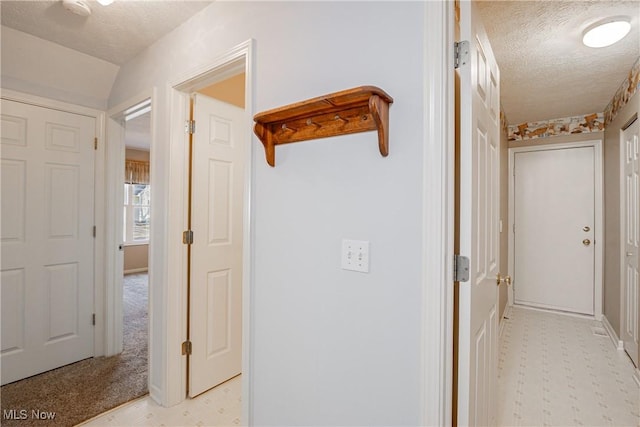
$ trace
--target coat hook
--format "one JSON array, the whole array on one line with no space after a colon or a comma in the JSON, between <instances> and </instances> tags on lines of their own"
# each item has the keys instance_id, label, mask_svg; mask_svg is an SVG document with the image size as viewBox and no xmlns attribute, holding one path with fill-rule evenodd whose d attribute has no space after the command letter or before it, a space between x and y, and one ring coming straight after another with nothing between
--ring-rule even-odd
<instances>
[{"instance_id":1,"label":"coat hook","mask_svg":"<svg viewBox=\"0 0 640 427\"><path fill-rule=\"evenodd\" d=\"M343 119L340 115L336 114L334 118L334 119L344 121L342 122L348 123L348 120L344 118Z\"/></svg>"},{"instance_id":2,"label":"coat hook","mask_svg":"<svg viewBox=\"0 0 640 427\"><path fill-rule=\"evenodd\" d=\"M298 131L297 130L297 129L291 127L286 124L283 123L281 126L281 128L283 131L290 130L294 132Z\"/></svg>"},{"instance_id":3,"label":"coat hook","mask_svg":"<svg viewBox=\"0 0 640 427\"><path fill-rule=\"evenodd\" d=\"M309 118L309 119L306 120L306 124L309 125L313 124L318 127L321 127L322 125L316 122Z\"/></svg>"}]
</instances>

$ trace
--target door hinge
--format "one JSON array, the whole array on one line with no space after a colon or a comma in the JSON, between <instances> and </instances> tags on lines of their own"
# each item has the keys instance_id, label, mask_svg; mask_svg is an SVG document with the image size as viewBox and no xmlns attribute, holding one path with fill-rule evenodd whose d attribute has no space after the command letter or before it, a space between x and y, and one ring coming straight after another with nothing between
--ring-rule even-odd
<instances>
[{"instance_id":1,"label":"door hinge","mask_svg":"<svg viewBox=\"0 0 640 427\"><path fill-rule=\"evenodd\" d=\"M94 312L92 315L92 325L94 325L95 327L96 323L96 316Z\"/></svg>"},{"instance_id":2,"label":"door hinge","mask_svg":"<svg viewBox=\"0 0 640 427\"><path fill-rule=\"evenodd\" d=\"M96 227L94 224L92 232L94 239L96 236Z\"/></svg>"},{"instance_id":3,"label":"door hinge","mask_svg":"<svg viewBox=\"0 0 640 427\"><path fill-rule=\"evenodd\" d=\"M453 265L454 269L454 281L461 282L467 282L469 279L469 257L463 256L456 254L454 257L454 261Z\"/></svg>"},{"instance_id":4,"label":"door hinge","mask_svg":"<svg viewBox=\"0 0 640 427\"><path fill-rule=\"evenodd\" d=\"M185 125L185 132L189 133L190 134L194 134L196 129L196 127L195 120L188 120Z\"/></svg>"},{"instance_id":5,"label":"door hinge","mask_svg":"<svg viewBox=\"0 0 640 427\"><path fill-rule=\"evenodd\" d=\"M98 144L98 139L96 136L94 139L94 150L97 150Z\"/></svg>"},{"instance_id":6,"label":"door hinge","mask_svg":"<svg viewBox=\"0 0 640 427\"><path fill-rule=\"evenodd\" d=\"M456 69L462 66L467 64L469 57L469 42L467 41L454 42L454 68Z\"/></svg>"},{"instance_id":7,"label":"door hinge","mask_svg":"<svg viewBox=\"0 0 640 427\"><path fill-rule=\"evenodd\" d=\"M191 230L185 230L187 231L183 231L183 244L189 244L187 245L193 244L193 231Z\"/></svg>"},{"instance_id":8,"label":"door hinge","mask_svg":"<svg viewBox=\"0 0 640 427\"><path fill-rule=\"evenodd\" d=\"M191 341L187 340L182 343L182 355L191 355L192 353L192 345Z\"/></svg>"}]
</instances>

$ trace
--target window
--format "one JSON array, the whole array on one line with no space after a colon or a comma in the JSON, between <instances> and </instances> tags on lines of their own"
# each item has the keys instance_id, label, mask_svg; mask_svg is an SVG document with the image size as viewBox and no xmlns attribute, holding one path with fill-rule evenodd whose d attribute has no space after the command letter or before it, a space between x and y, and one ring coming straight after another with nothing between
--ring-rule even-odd
<instances>
[{"instance_id":1,"label":"window","mask_svg":"<svg viewBox=\"0 0 640 427\"><path fill-rule=\"evenodd\" d=\"M130 184L126 183L124 186L124 217L123 238L125 243L148 243L149 239L150 217L150 184Z\"/></svg>"}]
</instances>

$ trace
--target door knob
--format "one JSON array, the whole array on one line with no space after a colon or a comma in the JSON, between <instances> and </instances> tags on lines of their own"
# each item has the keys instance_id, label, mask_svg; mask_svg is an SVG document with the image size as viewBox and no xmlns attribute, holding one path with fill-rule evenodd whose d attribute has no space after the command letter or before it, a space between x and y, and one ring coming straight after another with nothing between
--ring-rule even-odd
<instances>
[{"instance_id":1,"label":"door knob","mask_svg":"<svg viewBox=\"0 0 640 427\"><path fill-rule=\"evenodd\" d=\"M592 243L591 242L589 239L585 239L582 241L583 245L588 246Z\"/></svg>"},{"instance_id":2,"label":"door knob","mask_svg":"<svg viewBox=\"0 0 640 427\"><path fill-rule=\"evenodd\" d=\"M583 231L586 232L590 231L590 227L589 226L585 226L584 228L583 226Z\"/></svg>"},{"instance_id":3,"label":"door knob","mask_svg":"<svg viewBox=\"0 0 640 427\"><path fill-rule=\"evenodd\" d=\"M502 277L499 272L496 277L496 283L498 287L501 283L506 283L507 285L511 285L512 281L511 277L509 275Z\"/></svg>"}]
</instances>

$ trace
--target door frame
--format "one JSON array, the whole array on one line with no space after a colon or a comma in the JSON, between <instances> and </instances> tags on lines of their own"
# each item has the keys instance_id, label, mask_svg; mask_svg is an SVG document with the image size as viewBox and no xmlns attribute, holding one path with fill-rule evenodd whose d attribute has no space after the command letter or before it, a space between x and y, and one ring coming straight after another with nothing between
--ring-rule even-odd
<instances>
[{"instance_id":1,"label":"door frame","mask_svg":"<svg viewBox=\"0 0 640 427\"><path fill-rule=\"evenodd\" d=\"M95 109L12 90L2 88L0 98L36 106L90 117L95 119L95 135L98 139L98 144L95 153L94 176L94 223L96 227L96 233L93 246L94 250L93 270L94 312L96 316L94 331L93 357L104 355L107 342L105 335L104 312L104 263L105 235L104 231L105 217L105 142L105 113Z\"/></svg>"},{"instance_id":2,"label":"door frame","mask_svg":"<svg viewBox=\"0 0 640 427\"><path fill-rule=\"evenodd\" d=\"M454 218L455 184L455 113L454 64L453 55L455 20L455 2L433 2L425 2L424 13L424 91L423 102L425 114L424 127L424 146L422 162L423 175L422 218L422 270L421 278L422 298L421 370L420 375L421 393L422 425L451 425L453 406L453 342L454 338L453 327L454 306L453 301Z\"/></svg>"},{"instance_id":3,"label":"door frame","mask_svg":"<svg viewBox=\"0 0 640 427\"><path fill-rule=\"evenodd\" d=\"M181 206L183 209L168 212L167 224L168 236L167 259L181 262L169 262L167 266L167 279L163 284L165 299L164 316L166 332L166 352L165 357L166 389L161 403L166 406L175 405L186 398L186 358L178 351L186 337L187 307L187 267L186 246L182 242L182 231L186 230L187 214L188 135L185 131L185 123L189 120L190 94L196 90L245 71L245 119L247 124L252 123L255 110L253 88L255 72L255 41L250 39L224 52L212 61L190 71L170 82L167 87L171 127L168 164L172 177L167 192L170 206ZM245 162L243 223L245 232L243 237L242 330L242 414L245 425L252 425L252 378L253 350L250 344L253 327L251 313L254 282L254 231L253 227L255 212L253 200L254 176L254 149L252 132L246 131L245 142L248 148Z\"/></svg>"},{"instance_id":4,"label":"door frame","mask_svg":"<svg viewBox=\"0 0 640 427\"><path fill-rule=\"evenodd\" d=\"M105 340L105 356L111 356L123 352L123 290L119 279L124 275L119 246L122 242L122 229L119 225L122 217L123 183L125 155L125 136L123 122L126 111L132 107L149 99L151 104L150 149L150 158L154 151L155 134L153 125L157 107L155 102L156 96L156 91L155 87L128 99L111 108L107 111L106 136L106 161L105 166L106 186L105 199L109 201L105 207L106 216L105 223L105 295L104 308ZM151 255L148 266L149 284L152 285L153 268ZM149 363L152 359L151 354L153 336L150 331L148 338L149 342ZM150 217L151 229L153 229L154 209L152 208ZM149 240L149 253L153 250L153 239ZM152 293L152 286L149 286L149 292Z\"/></svg>"},{"instance_id":5,"label":"door frame","mask_svg":"<svg viewBox=\"0 0 640 427\"><path fill-rule=\"evenodd\" d=\"M508 273L516 283L518 278L514 276L515 254L514 228L515 202L515 186L514 165L516 153L536 151L547 151L576 148L593 147L594 151L594 225L595 229L594 240L594 318L600 322L603 317L603 258L604 254L603 187L603 166L602 139L558 144L542 144L537 146L513 147L508 149L509 161L508 165L509 175L508 204L508 254ZM513 287L508 286L508 306L514 305Z\"/></svg>"}]
</instances>

